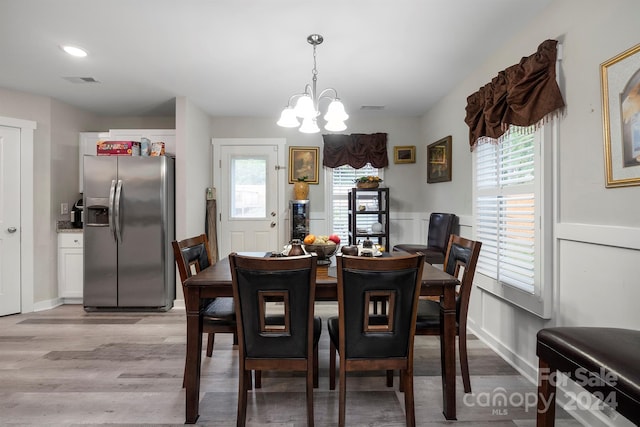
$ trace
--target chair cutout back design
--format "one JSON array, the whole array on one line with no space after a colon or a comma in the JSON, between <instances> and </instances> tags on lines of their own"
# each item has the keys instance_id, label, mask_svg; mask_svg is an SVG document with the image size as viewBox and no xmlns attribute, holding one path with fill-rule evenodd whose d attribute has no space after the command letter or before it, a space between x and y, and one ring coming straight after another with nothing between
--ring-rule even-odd
<instances>
[{"instance_id":1,"label":"chair cutout back design","mask_svg":"<svg viewBox=\"0 0 640 427\"><path fill-rule=\"evenodd\" d=\"M339 375L339 426L345 426L346 382L346 373L351 371L384 370L400 369L405 393L406 423L409 427L415 425L415 414L413 390L413 346L417 305L421 287L424 258L423 254L409 254L385 258L369 258L353 256L337 256L337 276L339 316L330 318L328 324L330 339L330 388L335 387L335 361L337 348L340 362ZM380 298L385 298L387 305L386 315L373 315L373 303Z\"/></svg>"},{"instance_id":2,"label":"chair cutout back design","mask_svg":"<svg viewBox=\"0 0 640 427\"><path fill-rule=\"evenodd\" d=\"M246 419L247 395L251 370L306 371L307 425L314 426L313 407L314 333L315 326L314 309L317 263L317 255L306 255L293 257L263 258L244 256L233 253L229 255L238 329L239 355L239 380L237 426L244 426ZM273 310L278 312L274 317Z\"/></svg>"},{"instance_id":3,"label":"chair cutout back design","mask_svg":"<svg viewBox=\"0 0 640 427\"><path fill-rule=\"evenodd\" d=\"M211 265L211 257L207 238L205 234L178 241L173 241L172 244L175 259L178 269L184 292L184 282L190 277ZM235 313L233 303L233 298L229 297L219 297L209 302L203 311L203 332L208 334L206 355L211 358L214 345L215 333L234 333L234 341L238 341L235 335L236 331Z\"/></svg>"},{"instance_id":4,"label":"chair cutout back design","mask_svg":"<svg viewBox=\"0 0 640 427\"><path fill-rule=\"evenodd\" d=\"M474 241L452 234L449 239L444 267L446 272L460 279L460 285L456 293L456 333L459 338L459 349L461 369L465 393L471 393L466 340L467 316L473 280L482 243L478 241ZM418 312L416 324L416 335L441 335L440 324L442 320L440 303L432 300L420 300L418 307ZM441 338L441 347L443 341Z\"/></svg>"},{"instance_id":5,"label":"chair cutout back design","mask_svg":"<svg viewBox=\"0 0 640 427\"><path fill-rule=\"evenodd\" d=\"M427 245L417 244L399 244L394 246L393 251L402 251L411 253L422 252L425 256L426 263L435 264L442 264L444 263L449 237L452 233L456 222L456 215L448 213L433 213L430 215L427 240Z\"/></svg>"}]
</instances>

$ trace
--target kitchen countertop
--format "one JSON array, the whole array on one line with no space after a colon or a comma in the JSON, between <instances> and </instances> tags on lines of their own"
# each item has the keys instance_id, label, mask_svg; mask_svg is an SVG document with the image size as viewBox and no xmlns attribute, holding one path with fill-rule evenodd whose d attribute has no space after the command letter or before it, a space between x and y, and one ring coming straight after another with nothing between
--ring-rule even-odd
<instances>
[{"instance_id":1,"label":"kitchen countertop","mask_svg":"<svg viewBox=\"0 0 640 427\"><path fill-rule=\"evenodd\" d=\"M80 228L74 227L71 222L71 221L66 220L68 221L57 221L56 231L59 233L82 233L84 229Z\"/></svg>"}]
</instances>

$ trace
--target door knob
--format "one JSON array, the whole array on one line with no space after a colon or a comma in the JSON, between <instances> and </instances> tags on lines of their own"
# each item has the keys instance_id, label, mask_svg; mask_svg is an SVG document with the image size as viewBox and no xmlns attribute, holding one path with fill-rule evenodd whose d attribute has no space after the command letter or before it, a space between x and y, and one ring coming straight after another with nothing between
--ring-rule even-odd
<instances>
[{"instance_id":1,"label":"door knob","mask_svg":"<svg viewBox=\"0 0 640 427\"><path fill-rule=\"evenodd\" d=\"M10 233L15 233L17 230L17 228L15 227L10 227L6 230Z\"/></svg>"},{"instance_id":2,"label":"door knob","mask_svg":"<svg viewBox=\"0 0 640 427\"><path fill-rule=\"evenodd\" d=\"M276 222L271 222L270 227L273 228L276 226Z\"/></svg>"}]
</instances>

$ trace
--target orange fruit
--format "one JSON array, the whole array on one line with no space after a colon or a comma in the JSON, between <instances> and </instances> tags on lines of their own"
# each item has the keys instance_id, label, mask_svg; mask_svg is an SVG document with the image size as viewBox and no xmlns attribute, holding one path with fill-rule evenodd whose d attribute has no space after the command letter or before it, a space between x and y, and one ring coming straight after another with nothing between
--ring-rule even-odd
<instances>
[{"instance_id":1,"label":"orange fruit","mask_svg":"<svg viewBox=\"0 0 640 427\"><path fill-rule=\"evenodd\" d=\"M313 244L316 238L315 235L311 234L308 235L304 237L303 243L309 245L309 244Z\"/></svg>"}]
</instances>

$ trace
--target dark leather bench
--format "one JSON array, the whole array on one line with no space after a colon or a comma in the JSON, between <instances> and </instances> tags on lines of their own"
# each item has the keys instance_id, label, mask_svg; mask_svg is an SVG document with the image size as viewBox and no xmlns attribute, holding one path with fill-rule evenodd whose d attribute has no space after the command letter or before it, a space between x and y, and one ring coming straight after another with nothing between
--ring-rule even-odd
<instances>
[{"instance_id":1,"label":"dark leather bench","mask_svg":"<svg viewBox=\"0 0 640 427\"><path fill-rule=\"evenodd\" d=\"M537 427L554 426L557 371L563 373L598 398L604 398L604 402L635 424L640 424L640 331L614 328L582 327L554 327L540 330L537 335L537 353L539 360L539 375Z\"/></svg>"}]
</instances>

